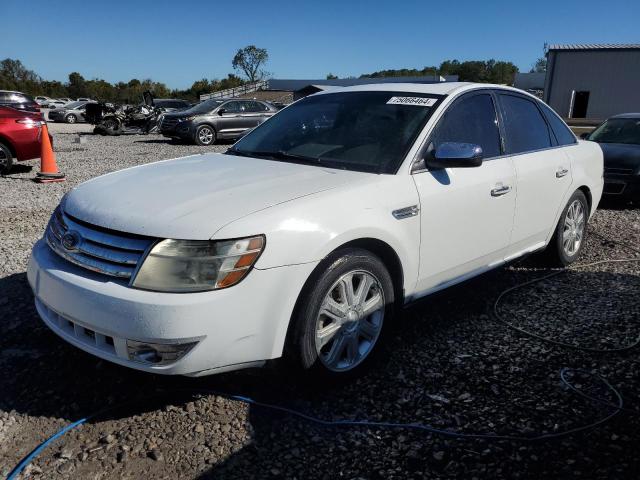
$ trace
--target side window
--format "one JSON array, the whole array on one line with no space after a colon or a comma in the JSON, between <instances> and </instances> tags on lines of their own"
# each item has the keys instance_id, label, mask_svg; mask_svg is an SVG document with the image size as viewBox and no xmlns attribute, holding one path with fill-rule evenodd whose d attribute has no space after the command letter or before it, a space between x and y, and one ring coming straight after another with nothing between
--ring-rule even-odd
<instances>
[{"instance_id":1,"label":"side window","mask_svg":"<svg viewBox=\"0 0 640 480\"><path fill-rule=\"evenodd\" d=\"M431 140L435 147L444 142L456 142L476 144L482 148L484 159L501 155L500 142L500 136L495 109L492 97L488 94L477 94L457 101L448 109L436 128Z\"/></svg>"},{"instance_id":2,"label":"side window","mask_svg":"<svg viewBox=\"0 0 640 480\"><path fill-rule=\"evenodd\" d=\"M265 110L265 109L264 105L256 101L249 101L251 102L246 102L247 106L247 111L250 112L261 112Z\"/></svg>"},{"instance_id":3,"label":"side window","mask_svg":"<svg viewBox=\"0 0 640 480\"><path fill-rule=\"evenodd\" d=\"M564 145L575 144L577 141L574 135L564 122L544 103L539 103L540 107L543 111L559 145Z\"/></svg>"},{"instance_id":4,"label":"side window","mask_svg":"<svg viewBox=\"0 0 640 480\"><path fill-rule=\"evenodd\" d=\"M510 95L500 94L500 100L502 105L507 153L515 154L547 148L552 146L549 129L540 111L533 101L514 95Z\"/></svg>"},{"instance_id":5,"label":"side window","mask_svg":"<svg viewBox=\"0 0 640 480\"><path fill-rule=\"evenodd\" d=\"M222 108L223 108L227 111L224 113L237 113L241 112L239 102L235 101L231 101L224 104L223 104Z\"/></svg>"}]
</instances>

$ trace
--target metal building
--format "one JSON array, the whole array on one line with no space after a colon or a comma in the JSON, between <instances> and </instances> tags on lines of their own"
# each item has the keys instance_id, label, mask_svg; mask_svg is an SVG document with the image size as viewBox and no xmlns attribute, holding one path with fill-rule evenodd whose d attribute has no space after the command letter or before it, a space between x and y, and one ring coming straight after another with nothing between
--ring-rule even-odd
<instances>
[{"instance_id":1,"label":"metal building","mask_svg":"<svg viewBox=\"0 0 640 480\"><path fill-rule=\"evenodd\" d=\"M550 45L547 55L547 72L544 91L544 100L562 116L566 118L583 118L593 120L602 120L614 114L640 111L640 44L580 44L576 45Z\"/></svg>"}]
</instances>

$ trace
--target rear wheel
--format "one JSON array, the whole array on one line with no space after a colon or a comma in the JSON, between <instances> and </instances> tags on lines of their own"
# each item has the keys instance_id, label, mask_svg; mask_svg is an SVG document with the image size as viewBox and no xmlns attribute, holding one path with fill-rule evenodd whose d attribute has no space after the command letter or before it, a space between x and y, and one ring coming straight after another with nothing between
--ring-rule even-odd
<instances>
[{"instance_id":1,"label":"rear wheel","mask_svg":"<svg viewBox=\"0 0 640 480\"><path fill-rule=\"evenodd\" d=\"M8 147L1 143L0 144L0 175L4 175L10 173L11 169L13 165L13 156L11 152Z\"/></svg>"},{"instance_id":2,"label":"rear wheel","mask_svg":"<svg viewBox=\"0 0 640 480\"><path fill-rule=\"evenodd\" d=\"M586 238L586 232L587 222L589 215L589 206L583 191L577 190L570 198L561 215L552 239L544 252L551 266L565 267L571 264L577 260L583 248Z\"/></svg>"},{"instance_id":3,"label":"rear wheel","mask_svg":"<svg viewBox=\"0 0 640 480\"><path fill-rule=\"evenodd\" d=\"M206 125L201 125L196 129L195 136L195 143L198 145L205 146L214 144L216 141L216 133L212 126Z\"/></svg>"},{"instance_id":4,"label":"rear wheel","mask_svg":"<svg viewBox=\"0 0 640 480\"><path fill-rule=\"evenodd\" d=\"M337 252L321 264L303 292L293 318L287 349L288 357L304 370L330 378L347 378L358 374L371 362L371 358L379 351L384 326L391 322L394 312L394 291L391 276L382 261L376 256L366 250L349 248Z\"/></svg>"},{"instance_id":5,"label":"rear wheel","mask_svg":"<svg viewBox=\"0 0 640 480\"><path fill-rule=\"evenodd\" d=\"M65 117L65 119L66 123L70 124L74 124L77 122L77 118L76 115L72 114L70 114Z\"/></svg>"}]
</instances>

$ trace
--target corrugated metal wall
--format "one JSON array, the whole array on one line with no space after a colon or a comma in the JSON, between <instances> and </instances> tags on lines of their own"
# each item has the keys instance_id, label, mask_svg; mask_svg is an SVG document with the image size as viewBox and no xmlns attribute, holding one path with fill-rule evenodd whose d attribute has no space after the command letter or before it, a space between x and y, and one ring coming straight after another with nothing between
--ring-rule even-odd
<instances>
[{"instance_id":1,"label":"corrugated metal wall","mask_svg":"<svg viewBox=\"0 0 640 480\"><path fill-rule=\"evenodd\" d=\"M588 119L604 119L614 114L640 111L640 50L634 50L597 50L575 51L550 51L548 59L548 73L545 86L545 101L563 117L568 117L572 91L590 91L587 113Z\"/></svg>"}]
</instances>

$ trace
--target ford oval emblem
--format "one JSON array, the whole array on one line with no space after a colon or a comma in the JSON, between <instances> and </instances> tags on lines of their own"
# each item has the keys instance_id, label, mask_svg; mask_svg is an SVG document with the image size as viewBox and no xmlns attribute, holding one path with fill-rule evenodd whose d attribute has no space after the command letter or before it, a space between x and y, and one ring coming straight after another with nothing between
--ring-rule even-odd
<instances>
[{"instance_id":1,"label":"ford oval emblem","mask_svg":"<svg viewBox=\"0 0 640 480\"><path fill-rule=\"evenodd\" d=\"M71 231L64 234L61 238L61 243L65 250L70 251L76 251L78 248L82 240L80 234L74 231Z\"/></svg>"}]
</instances>

